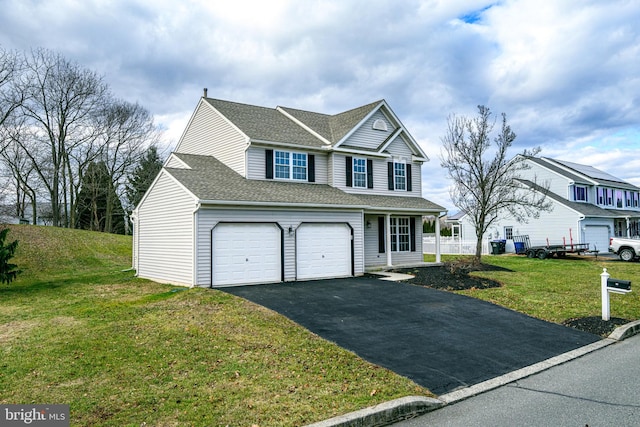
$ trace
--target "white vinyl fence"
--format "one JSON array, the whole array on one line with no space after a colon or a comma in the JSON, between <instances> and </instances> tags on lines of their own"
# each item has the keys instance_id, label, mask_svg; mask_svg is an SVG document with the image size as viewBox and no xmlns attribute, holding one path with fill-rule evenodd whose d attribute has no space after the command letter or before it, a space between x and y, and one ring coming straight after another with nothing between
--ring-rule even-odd
<instances>
[{"instance_id":1,"label":"white vinyl fence","mask_svg":"<svg viewBox=\"0 0 640 427\"><path fill-rule=\"evenodd\" d=\"M450 254L473 255L475 254L476 244L476 240L464 240L454 237L441 236L440 241L441 254ZM423 239L423 253L435 254L436 250L435 243L436 241L435 236L425 236ZM484 240L482 247L482 254L486 255L491 252L489 240Z\"/></svg>"}]
</instances>

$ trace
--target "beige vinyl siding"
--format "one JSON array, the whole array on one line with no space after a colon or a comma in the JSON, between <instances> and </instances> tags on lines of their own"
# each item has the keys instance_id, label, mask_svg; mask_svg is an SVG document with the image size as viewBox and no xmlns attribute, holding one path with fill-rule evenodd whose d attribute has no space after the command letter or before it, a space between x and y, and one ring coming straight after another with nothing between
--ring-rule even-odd
<instances>
[{"instance_id":1,"label":"beige vinyl siding","mask_svg":"<svg viewBox=\"0 0 640 427\"><path fill-rule=\"evenodd\" d=\"M385 150L387 152L393 156L403 158L410 162L413 153L411 149L404 140L402 136L398 136L389 144Z\"/></svg>"},{"instance_id":2,"label":"beige vinyl siding","mask_svg":"<svg viewBox=\"0 0 640 427\"><path fill-rule=\"evenodd\" d=\"M358 194L387 195L401 196L422 197L421 188L421 163L411 162L409 157L408 163L412 164L412 191L397 191L388 189L388 168L387 164L393 160L389 159L372 158L374 188L350 187L346 185L346 154L334 154L332 157L332 174L334 178L333 186L349 193ZM367 157L365 156L353 155L350 157Z\"/></svg>"},{"instance_id":3,"label":"beige vinyl siding","mask_svg":"<svg viewBox=\"0 0 640 427\"><path fill-rule=\"evenodd\" d=\"M218 222L253 222L276 223L283 229L284 249L284 273L286 281L296 280L296 264L295 231L301 223L328 222L348 223L353 229L354 243L354 268L356 276L364 273L364 257L362 216L361 211L342 211L334 210L328 211L306 210L266 209L231 209L211 207L202 207L198 214L197 239L197 286L211 286L211 231ZM293 231L290 235L288 231L290 226Z\"/></svg>"},{"instance_id":4,"label":"beige vinyl siding","mask_svg":"<svg viewBox=\"0 0 640 427\"><path fill-rule=\"evenodd\" d=\"M265 179L265 152L266 148L262 147L252 146L247 151L247 175L248 179ZM328 156L325 154L311 152L307 152L303 150L292 150L283 148L282 151L289 151L304 152L315 155L315 183L320 184L328 184L328 179L327 172Z\"/></svg>"},{"instance_id":5,"label":"beige vinyl siding","mask_svg":"<svg viewBox=\"0 0 640 427\"><path fill-rule=\"evenodd\" d=\"M387 262L387 253L379 253L378 240L378 217L384 215L365 215L365 224L370 221L371 227L369 228L365 227L365 267L384 266ZM423 239L422 228L422 216L415 216L416 228L416 237L415 235L416 248L416 252L392 252L392 265L398 265L418 263L423 262L423 254L422 243Z\"/></svg>"},{"instance_id":6,"label":"beige vinyl siding","mask_svg":"<svg viewBox=\"0 0 640 427\"><path fill-rule=\"evenodd\" d=\"M342 148L352 147L357 148L371 149L372 150L377 148L396 130L394 126L380 110L375 113L346 140L341 145ZM387 130L384 131L373 129L373 123L378 119L383 120L387 126Z\"/></svg>"},{"instance_id":7,"label":"beige vinyl siding","mask_svg":"<svg viewBox=\"0 0 640 427\"><path fill-rule=\"evenodd\" d=\"M138 265L137 274L140 277L176 284L189 285L193 284L193 265L192 261L193 251L193 213L195 206L195 199L173 180L167 172L163 171L138 209L138 219L137 238L138 246L137 261Z\"/></svg>"},{"instance_id":8,"label":"beige vinyl siding","mask_svg":"<svg viewBox=\"0 0 640 427\"><path fill-rule=\"evenodd\" d=\"M179 153L202 155L207 155L215 157L240 174L245 176L245 157L244 153L248 141L247 137L231 124L207 103L201 102L193 116L191 121L180 141L175 151Z\"/></svg>"}]
</instances>

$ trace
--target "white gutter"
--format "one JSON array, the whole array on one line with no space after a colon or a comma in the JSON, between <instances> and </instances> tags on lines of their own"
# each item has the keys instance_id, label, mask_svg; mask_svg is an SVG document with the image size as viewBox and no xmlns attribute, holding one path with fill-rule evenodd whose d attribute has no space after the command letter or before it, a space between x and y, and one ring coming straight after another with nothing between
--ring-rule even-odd
<instances>
[{"instance_id":1,"label":"white gutter","mask_svg":"<svg viewBox=\"0 0 640 427\"><path fill-rule=\"evenodd\" d=\"M235 201L204 200L200 200L199 205L213 205L236 206L250 206L279 208L280 207L291 207L314 208L326 208L349 209L365 209L369 206L361 205L349 205L327 204L296 203L268 202Z\"/></svg>"}]
</instances>

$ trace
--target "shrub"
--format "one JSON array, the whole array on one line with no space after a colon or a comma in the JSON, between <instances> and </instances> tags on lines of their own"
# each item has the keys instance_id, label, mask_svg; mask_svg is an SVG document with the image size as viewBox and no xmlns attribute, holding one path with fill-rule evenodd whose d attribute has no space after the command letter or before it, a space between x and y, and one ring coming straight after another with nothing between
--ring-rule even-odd
<instances>
[{"instance_id":1,"label":"shrub","mask_svg":"<svg viewBox=\"0 0 640 427\"><path fill-rule=\"evenodd\" d=\"M13 281L21 271L17 269L17 265L10 263L11 258L13 258L19 242L16 240L5 245L5 241L10 229L6 228L1 230L0 231L0 283L9 283Z\"/></svg>"}]
</instances>

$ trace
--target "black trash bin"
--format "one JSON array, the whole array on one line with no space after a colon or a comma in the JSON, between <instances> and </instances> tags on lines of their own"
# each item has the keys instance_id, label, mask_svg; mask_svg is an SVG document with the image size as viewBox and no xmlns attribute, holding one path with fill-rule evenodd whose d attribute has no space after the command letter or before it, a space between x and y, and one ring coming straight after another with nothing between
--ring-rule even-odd
<instances>
[{"instance_id":1,"label":"black trash bin","mask_svg":"<svg viewBox=\"0 0 640 427\"><path fill-rule=\"evenodd\" d=\"M495 255L504 254L506 250L506 240L492 240L494 241L490 241L492 250L491 254Z\"/></svg>"}]
</instances>

